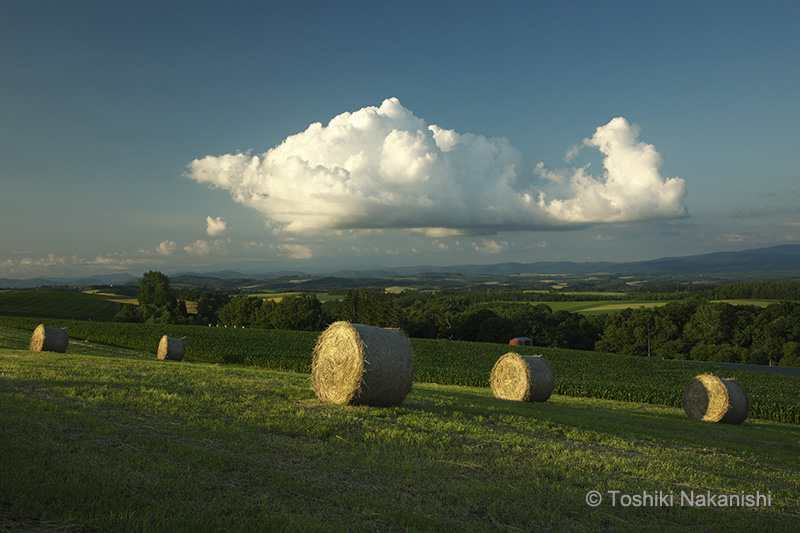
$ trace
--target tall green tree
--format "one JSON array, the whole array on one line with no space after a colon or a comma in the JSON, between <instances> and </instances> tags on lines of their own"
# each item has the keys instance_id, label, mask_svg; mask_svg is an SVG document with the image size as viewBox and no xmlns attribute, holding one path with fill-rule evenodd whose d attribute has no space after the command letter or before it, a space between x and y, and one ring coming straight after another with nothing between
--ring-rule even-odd
<instances>
[{"instance_id":1,"label":"tall green tree","mask_svg":"<svg viewBox=\"0 0 800 533\"><path fill-rule=\"evenodd\" d=\"M170 286L170 281L168 277L159 271L149 271L144 274L140 280L140 286L137 297L140 305L153 305L159 307L165 307L173 309L177 308L177 298L174 292Z\"/></svg>"},{"instance_id":2,"label":"tall green tree","mask_svg":"<svg viewBox=\"0 0 800 533\"><path fill-rule=\"evenodd\" d=\"M189 322L185 302L177 299L175 292L170 286L170 279L162 273L157 271L147 271L140 280L140 286L137 295L139 305L137 310L143 321L150 323L160 323L181 324Z\"/></svg>"}]
</instances>

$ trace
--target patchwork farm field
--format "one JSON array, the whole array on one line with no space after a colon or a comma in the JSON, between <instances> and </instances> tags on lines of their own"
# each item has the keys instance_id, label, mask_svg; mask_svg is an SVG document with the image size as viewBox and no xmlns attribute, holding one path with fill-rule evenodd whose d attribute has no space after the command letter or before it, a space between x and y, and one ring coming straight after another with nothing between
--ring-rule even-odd
<instances>
[{"instance_id":1,"label":"patchwork farm field","mask_svg":"<svg viewBox=\"0 0 800 533\"><path fill-rule=\"evenodd\" d=\"M797 453L800 426L751 418L739 427L690 421L679 407L556 394L543 404L498 401L485 386L459 386L418 382L400 408L334 406L318 401L307 374L232 363L203 361L190 353L183 364L157 360L152 351L118 347L72 338L66 354L27 351L30 331L0 326L0 529L12 531L531 531L750 530L793 531L800 514L800 457ZM431 346L415 343L420 367L430 366ZM287 331L261 338L262 345L291 341ZM314 334L290 344L292 350L307 349ZM473 355L462 351L461 360L471 360Z\"/></svg>"}]
</instances>

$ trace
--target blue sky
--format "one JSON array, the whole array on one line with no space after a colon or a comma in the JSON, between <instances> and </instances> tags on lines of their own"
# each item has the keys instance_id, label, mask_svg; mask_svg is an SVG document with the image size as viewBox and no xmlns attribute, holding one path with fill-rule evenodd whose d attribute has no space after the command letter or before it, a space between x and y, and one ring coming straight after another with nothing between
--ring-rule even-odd
<instances>
[{"instance_id":1,"label":"blue sky","mask_svg":"<svg viewBox=\"0 0 800 533\"><path fill-rule=\"evenodd\" d=\"M800 7L796 2L348 2L74 2L0 1L0 223L0 277L83 275L116 272L237 270L260 273L286 268L314 271L350 266L645 259L800 242L800 38L797 31Z\"/></svg>"}]
</instances>

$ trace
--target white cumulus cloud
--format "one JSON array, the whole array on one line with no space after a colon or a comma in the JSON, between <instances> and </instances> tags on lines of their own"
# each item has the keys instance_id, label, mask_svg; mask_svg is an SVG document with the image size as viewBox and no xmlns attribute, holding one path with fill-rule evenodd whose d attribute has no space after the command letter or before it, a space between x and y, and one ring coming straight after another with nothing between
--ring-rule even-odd
<instances>
[{"instance_id":1,"label":"white cumulus cloud","mask_svg":"<svg viewBox=\"0 0 800 533\"><path fill-rule=\"evenodd\" d=\"M207 224L207 228L206 231L209 236L219 236L227 230L227 222L220 217L212 218L211 216L207 216L206 220Z\"/></svg>"},{"instance_id":2,"label":"white cumulus cloud","mask_svg":"<svg viewBox=\"0 0 800 533\"><path fill-rule=\"evenodd\" d=\"M660 173L662 158L652 145L638 141L639 128L619 116L600 128L582 146L598 150L603 156L604 169L599 177L588 173L587 168L550 170L538 165L539 187L517 177L523 155L505 139L457 132L426 123L400 104L396 98L389 98L380 105L338 115L325 126L317 122L262 154L239 153L205 157L189 163L186 177L228 191L235 201L262 212L271 226L286 232L395 228L408 229L434 237L491 233L503 230L548 229L685 216L685 182L679 178L664 178ZM570 148L570 158L578 151Z\"/></svg>"},{"instance_id":3,"label":"white cumulus cloud","mask_svg":"<svg viewBox=\"0 0 800 533\"><path fill-rule=\"evenodd\" d=\"M177 249L177 245L175 241L169 240L165 240L160 243L156 248L157 252L162 255L170 255L174 254Z\"/></svg>"},{"instance_id":4,"label":"white cumulus cloud","mask_svg":"<svg viewBox=\"0 0 800 533\"><path fill-rule=\"evenodd\" d=\"M473 242L472 245L474 250L480 253L495 254L500 253L508 249L509 245L508 241L501 241L499 242L492 239L486 239L482 239L480 244Z\"/></svg>"},{"instance_id":5,"label":"white cumulus cloud","mask_svg":"<svg viewBox=\"0 0 800 533\"><path fill-rule=\"evenodd\" d=\"M217 239L215 240L197 240L190 244L183 247L183 249L186 253L196 255L224 254L226 251L226 241L221 239Z\"/></svg>"},{"instance_id":6,"label":"white cumulus cloud","mask_svg":"<svg viewBox=\"0 0 800 533\"><path fill-rule=\"evenodd\" d=\"M599 180L586 172L586 167L574 170L567 181L571 193L567 198L548 200L543 196L539 200L540 207L554 219L569 223L627 222L655 219L667 219L685 216L686 210L683 201L686 194L685 181L679 178L665 178L659 172L664 160L654 146L638 140L639 127L628 123L626 119L618 116L604 126L598 128L592 137L584 140L584 146L598 149L603 155L604 174ZM553 176L540 166L536 169L553 181Z\"/></svg>"},{"instance_id":7,"label":"white cumulus cloud","mask_svg":"<svg viewBox=\"0 0 800 533\"><path fill-rule=\"evenodd\" d=\"M281 244L277 247L282 254L294 259L309 259L314 256L311 249L308 245L295 244Z\"/></svg>"}]
</instances>

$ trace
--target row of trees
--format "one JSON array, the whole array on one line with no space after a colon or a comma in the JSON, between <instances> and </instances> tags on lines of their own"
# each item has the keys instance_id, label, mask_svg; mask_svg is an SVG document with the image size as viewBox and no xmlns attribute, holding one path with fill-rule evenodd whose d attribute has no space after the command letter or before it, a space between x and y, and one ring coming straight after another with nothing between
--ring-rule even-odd
<instances>
[{"instance_id":1,"label":"row of trees","mask_svg":"<svg viewBox=\"0 0 800 533\"><path fill-rule=\"evenodd\" d=\"M727 303L702 300L687 300L650 308L627 309L617 313L600 316L596 319L602 332L595 346L595 350L635 355L655 355L664 358L737 363L800 366L800 304L785 302L770 305L764 308L747 305L731 305Z\"/></svg>"},{"instance_id":2,"label":"row of trees","mask_svg":"<svg viewBox=\"0 0 800 533\"><path fill-rule=\"evenodd\" d=\"M711 282L691 283L681 283L666 285L644 286L635 291L631 291L627 297L631 298L637 295L644 296L648 299L674 300L679 299L704 299L711 300L734 299L762 299L796 301L800 301L800 281L759 281L757 282L745 282L727 283L715 286Z\"/></svg>"},{"instance_id":3,"label":"row of trees","mask_svg":"<svg viewBox=\"0 0 800 533\"><path fill-rule=\"evenodd\" d=\"M237 296L219 311L219 322L224 325L281 329L317 330L334 321L343 320L377 326L402 328L412 337L507 343L512 338L524 334L536 339L540 345L592 350L600 332L594 324L584 316L563 311L553 312L549 306L511 303L491 307L481 304L468 303L470 299L452 294L426 296L413 300L403 300L383 292L367 290L355 291L346 291L341 301L322 304L312 293L286 297L278 302L251 296Z\"/></svg>"},{"instance_id":4,"label":"row of trees","mask_svg":"<svg viewBox=\"0 0 800 533\"><path fill-rule=\"evenodd\" d=\"M552 310L548 305L519 302L509 294L501 295L505 303L492 302L485 293L430 293L394 295L378 290L347 290L341 300L322 303L314 294L301 294L285 297L278 301L243 295L231 298L227 295L203 292L189 295L197 304L197 314L188 315L185 302L169 284L169 279L158 271L143 274L138 294L139 306L124 306L116 320L144 322L214 324L243 327L319 331L337 319L378 326L403 328L411 337L434 338L503 343L516 336L529 336L535 345L677 359L791 366L800 366L800 303L779 303L763 308L745 305L736 306L694 298L676 301L657 307L626 309L619 312L588 317L580 314Z\"/></svg>"},{"instance_id":5,"label":"row of trees","mask_svg":"<svg viewBox=\"0 0 800 533\"><path fill-rule=\"evenodd\" d=\"M278 301L251 296L238 296L233 299L219 311L219 323L229 326L318 331L334 321L341 320L372 325L380 327L402 327L403 323L399 308L394 300L377 291L348 291L340 302L333 302L323 305L314 294L300 294L283 297Z\"/></svg>"},{"instance_id":6,"label":"row of trees","mask_svg":"<svg viewBox=\"0 0 800 533\"><path fill-rule=\"evenodd\" d=\"M321 303L315 295L303 294L284 298L278 302L272 300L249 296L243 296L235 297L219 311L219 320L221 324L233 326L246 327L316 331L322 330L326 322Z\"/></svg>"},{"instance_id":7,"label":"row of trees","mask_svg":"<svg viewBox=\"0 0 800 533\"><path fill-rule=\"evenodd\" d=\"M490 304L486 302L472 303L472 297L456 294L426 294L412 300L399 300L407 305L400 307L402 326L411 337L433 338L506 343L513 337L526 336L536 340L538 345L563 348L592 349L599 333L592 322L584 316L562 311L553 312L547 304L512 303Z\"/></svg>"},{"instance_id":8,"label":"row of trees","mask_svg":"<svg viewBox=\"0 0 800 533\"><path fill-rule=\"evenodd\" d=\"M708 299L735 299L739 298L748 299L766 299L779 300L800 301L800 281L787 281L783 282L758 282L736 283L725 284L702 292L697 296Z\"/></svg>"}]
</instances>

